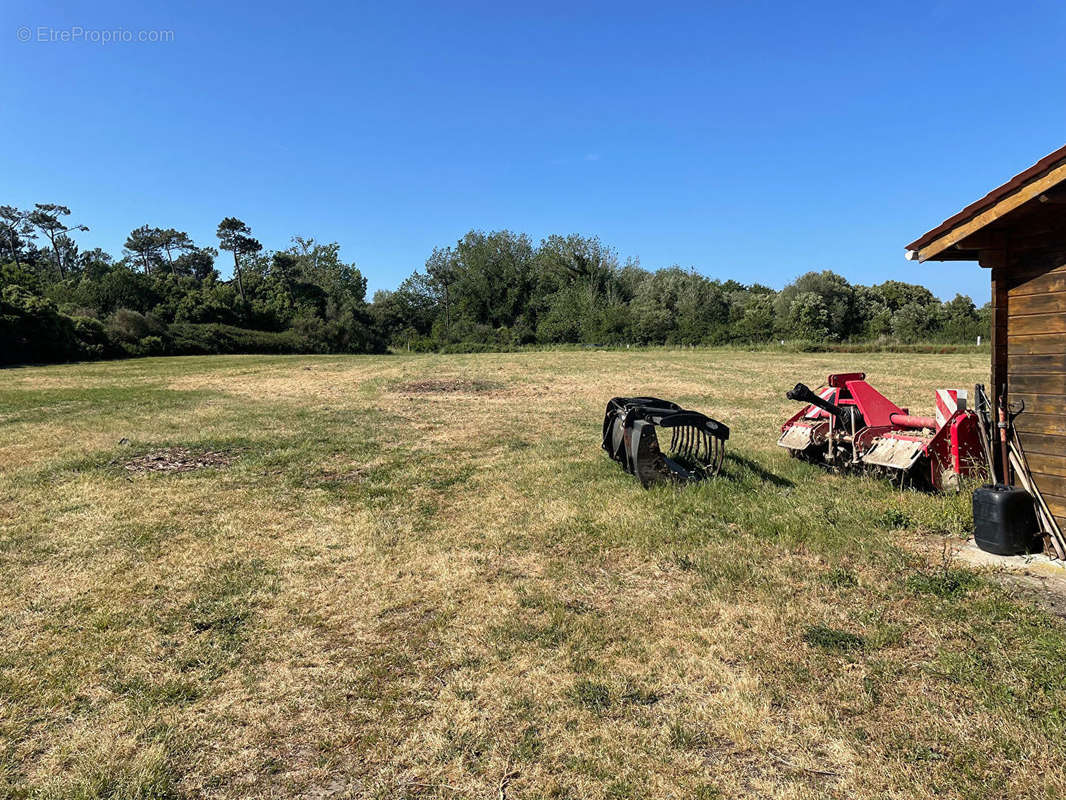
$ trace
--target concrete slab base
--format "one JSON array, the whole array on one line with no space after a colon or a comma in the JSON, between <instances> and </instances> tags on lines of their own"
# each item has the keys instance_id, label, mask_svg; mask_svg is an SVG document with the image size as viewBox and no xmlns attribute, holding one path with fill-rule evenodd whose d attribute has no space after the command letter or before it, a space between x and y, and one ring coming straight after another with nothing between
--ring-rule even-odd
<instances>
[{"instance_id":1,"label":"concrete slab base","mask_svg":"<svg viewBox=\"0 0 1066 800\"><path fill-rule=\"evenodd\" d=\"M1041 554L1017 556L999 556L983 552L971 538L964 543L952 545L952 554L955 559L969 566L988 571L994 579L1021 592L1023 596L1060 618L1066 619L1066 563Z\"/></svg>"},{"instance_id":2,"label":"concrete slab base","mask_svg":"<svg viewBox=\"0 0 1066 800\"><path fill-rule=\"evenodd\" d=\"M980 549L971 538L952 551L955 558L969 565L977 567L988 567L1005 570L1026 572L1043 576L1060 578L1066 581L1066 562L1051 558L1043 554L1034 554L1015 556L1001 556L988 553Z\"/></svg>"}]
</instances>

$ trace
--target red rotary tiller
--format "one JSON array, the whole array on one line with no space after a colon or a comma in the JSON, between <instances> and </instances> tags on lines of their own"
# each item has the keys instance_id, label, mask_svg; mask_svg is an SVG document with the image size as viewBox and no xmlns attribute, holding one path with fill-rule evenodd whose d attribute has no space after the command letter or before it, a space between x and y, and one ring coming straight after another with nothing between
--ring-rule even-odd
<instances>
[{"instance_id":1,"label":"red rotary tiller","mask_svg":"<svg viewBox=\"0 0 1066 800\"><path fill-rule=\"evenodd\" d=\"M913 416L886 398L866 382L864 372L829 375L828 385L814 392L802 383L786 393L786 398L804 403L805 407L783 425L778 444L789 450L791 455L828 466L844 468L872 467L898 478L901 484L908 479L935 489L955 488L960 477L982 472L985 459L976 413L966 408L966 391L940 390L936 391L937 411L935 417Z\"/></svg>"},{"instance_id":2,"label":"red rotary tiller","mask_svg":"<svg viewBox=\"0 0 1066 800\"><path fill-rule=\"evenodd\" d=\"M628 472L636 476L644 487L663 482L689 482L716 475L722 466L729 430L727 426L698 412L686 410L674 403L652 397L614 397L607 404L603 425L602 448ZM661 450L656 428L670 429L671 442L666 454Z\"/></svg>"}]
</instances>

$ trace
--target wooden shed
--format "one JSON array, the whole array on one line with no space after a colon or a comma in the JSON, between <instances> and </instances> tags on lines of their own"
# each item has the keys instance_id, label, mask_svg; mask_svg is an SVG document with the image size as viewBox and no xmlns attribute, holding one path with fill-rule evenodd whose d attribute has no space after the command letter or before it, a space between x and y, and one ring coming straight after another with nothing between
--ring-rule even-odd
<instances>
[{"instance_id":1,"label":"wooden shed","mask_svg":"<svg viewBox=\"0 0 1066 800\"><path fill-rule=\"evenodd\" d=\"M973 261L990 270L993 303L991 395L1005 390L1011 403L1025 402L1026 411L1017 418L1016 427L1038 487L1062 529L1066 532L1066 147L1062 147L906 246L908 260Z\"/></svg>"}]
</instances>

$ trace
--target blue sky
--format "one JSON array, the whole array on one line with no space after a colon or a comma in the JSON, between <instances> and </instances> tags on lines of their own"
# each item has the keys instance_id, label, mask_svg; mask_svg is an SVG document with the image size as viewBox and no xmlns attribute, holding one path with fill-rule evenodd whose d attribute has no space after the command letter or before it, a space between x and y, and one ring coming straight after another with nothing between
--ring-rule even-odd
<instances>
[{"instance_id":1,"label":"blue sky","mask_svg":"<svg viewBox=\"0 0 1066 800\"><path fill-rule=\"evenodd\" d=\"M1064 142L1066 66L1061 53L1066 6L1058 2L782 3L754 2L652 3L255 3L186 4L8 2L0 10L0 152L5 153L2 203L62 202L93 229L79 241L118 254L128 231L144 223L186 230L200 243L214 243L214 227L224 215L244 218L267 248L283 248L294 233L342 243L343 257L358 263L374 289L391 288L422 263L434 246L447 245L472 228L595 235L649 268L679 264L712 276L779 286L809 269L834 269L857 283L914 278L946 298L961 290L982 303L988 296L987 273L971 263L915 266L903 259L903 245ZM37 41L73 29L174 31L170 43Z\"/></svg>"}]
</instances>

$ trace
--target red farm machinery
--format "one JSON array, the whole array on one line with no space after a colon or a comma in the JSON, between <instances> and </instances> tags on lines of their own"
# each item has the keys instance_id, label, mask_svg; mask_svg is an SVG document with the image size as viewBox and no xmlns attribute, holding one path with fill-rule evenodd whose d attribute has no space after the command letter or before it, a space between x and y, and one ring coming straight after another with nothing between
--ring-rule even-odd
<instances>
[{"instance_id":1,"label":"red farm machinery","mask_svg":"<svg viewBox=\"0 0 1066 800\"><path fill-rule=\"evenodd\" d=\"M967 393L960 390L937 390L936 395L936 417L914 416L882 395L865 380L865 373L830 374L826 385L816 392L801 383L785 394L788 399L802 402L805 406L784 424L778 443L797 458L835 468L867 468L894 478L901 486L905 483L938 490L956 488L961 477L985 472L986 450L981 438L977 414L966 408Z\"/></svg>"}]
</instances>

